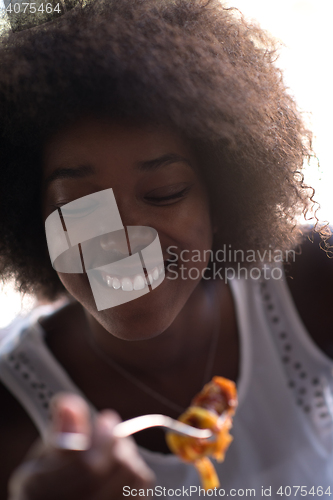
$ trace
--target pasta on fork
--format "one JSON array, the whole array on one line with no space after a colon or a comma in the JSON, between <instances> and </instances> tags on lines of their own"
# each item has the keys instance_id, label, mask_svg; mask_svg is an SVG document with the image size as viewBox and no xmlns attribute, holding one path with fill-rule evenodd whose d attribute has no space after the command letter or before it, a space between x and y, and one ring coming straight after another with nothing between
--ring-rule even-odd
<instances>
[{"instance_id":1,"label":"pasta on fork","mask_svg":"<svg viewBox=\"0 0 333 500\"><path fill-rule=\"evenodd\" d=\"M234 382L222 377L215 376L212 380L204 386L201 392L194 397L189 408L180 416L178 420L194 427L210 429L214 435L214 439L201 439L184 436L169 432L166 437L169 448L184 461L193 463L200 475L203 487L207 490L218 487L220 483L212 463L208 457L210 456L219 461L223 461L227 450L233 438L230 434L229 431L232 426L232 418L235 412L237 405L237 390Z\"/></svg>"}]
</instances>

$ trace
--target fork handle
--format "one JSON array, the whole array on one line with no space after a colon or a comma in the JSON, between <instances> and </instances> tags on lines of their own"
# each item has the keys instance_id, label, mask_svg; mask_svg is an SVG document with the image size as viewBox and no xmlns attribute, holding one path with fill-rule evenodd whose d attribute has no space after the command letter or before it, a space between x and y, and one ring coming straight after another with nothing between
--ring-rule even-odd
<instances>
[{"instance_id":1,"label":"fork handle","mask_svg":"<svg viewBox=\"0 0 333 500\"><path fill-rule=\"evenodd\" d=\"M116 425L113 430L113 435L120 438L127 437L135 433L148 428L156 427L160 427L178 434L195 438L205 439L209 440L215 438L210 429L199 429L183 423L161 414L152 414L150 415L144 415L127 420ZM90 445L90 441L85 434L78 433L59 433L52 437L50 444L59 449L78 451L83 451L89 449Z\"/></svg>"},{"instance_id":2,"label":"fork handle","mask_svg":"<svg viewBox=\"0 0 333 500\"><path fill-rule=\"evenodd\" d=\"M212 437L212 432L208 429L198 429L166 416L158 414L152 414L150 415L142 415L117 424L113 430L113 434L117 437L127 437L142 430L153 427L161 427L179 434L196 438L206 439Z\"/></svg>"}]
</instances>

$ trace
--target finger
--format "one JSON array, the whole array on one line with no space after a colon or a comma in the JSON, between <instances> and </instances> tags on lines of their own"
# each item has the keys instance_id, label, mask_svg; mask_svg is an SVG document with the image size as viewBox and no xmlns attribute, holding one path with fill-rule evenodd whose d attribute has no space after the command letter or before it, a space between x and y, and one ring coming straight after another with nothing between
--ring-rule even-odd
<instances>
[{"instance_id":1,"label":"finger","mask_svg":"<svg viewBox=\"0 0 333 500\"><path fill-rule=\"evenodd\" d=\"M75 394L70 394L65 393L55 396L51 402L52 424L52 430L55 432L67 432L89 434L91 429L90 418L90 412L89 407L82 397Z\"/></svg>"},{"instance_id":2,"label":"finger","mask_svg":"<svg viewBox=\"0 0 333 500\"><path fill-rule=\"evenodd\" d=\"M121 422L120 416L115 412L108 410L102 412L95 417L91 442L91 447L86 454L86 458L92 468L98 476L102 476L105 474L110 474L115 461L113 455L113 449L116 439L113 435L113 429L117 424Z\"/></svg>"},{"instance_id":3,"label":"finger","mask_svg":"<svg viewBox=\"0 0 333 500\"><path fill-rule=\"evenodd\" d=\"M112 438L112 454L116 459L118 464L126 464L126 468L133 471L140 477L142 473L142 479L145 480L151 474L146 475L146 473L150 471L146 464L139 454L139 452L134 440L132 437L122 438L114 436L113 431L115 427L120 421L119 416L113 412L108 410L100 413L98 420L98 425L103 427L104 431Z\"/></svg>"},{"instance_id":4,"label":"finger","mask_svg":"<svg viewBox=\"0 0 333 500\"><path fill-rule=\"evenodd\" d=\"M55 397L51 404L52 420L50 432L48 438L48 442L55 448L65 450L77 450L81 451L89 448L91 439L91 432L90 411L88 405L81 397L74 394L62 394Z\"/></svg>"},{"instance_id":5,"label":"finger","mask_svg":"<svg viewBox=\"0 0 333 500\"><path fill-rule=\"evenodd\" d=\"M100 478L101 487L98 491L95 499L114 498L122 498L123 494L123 487L128 484L133 485L140 485L141 489L153 484L155 478L153 474L139 454L133 438L119 438L113 435L113 430L120 421L119 416L113 412L108 411L104 411L96 418L95 427L94 445L89 452L91 463L94 468L95 472Z\"/></svg>"}]
</instances>

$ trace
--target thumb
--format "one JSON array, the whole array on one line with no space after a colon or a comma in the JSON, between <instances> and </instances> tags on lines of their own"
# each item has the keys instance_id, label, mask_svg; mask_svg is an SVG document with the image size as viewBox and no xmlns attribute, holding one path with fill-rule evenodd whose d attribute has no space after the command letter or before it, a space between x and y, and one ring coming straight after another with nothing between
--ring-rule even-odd
<instances>
[{"instance_id":1,"label":"thumb","mask_svg":"<svg viewBox=\"0 0 333 500\"><path fill-rule=\"evenodd\" d=\"M52 428L53 432L61 433L62 432L90 434L90 412L87 404L82 397L75 394L68 394L62 393L53 398L51 405L52 421Z\"/></svg>"},{"instance_id":2,"label":"thumb","mask_svg":"<svg viewBox=\"0 0 333 500\"><path fill-rule=\"evenodd\" d=\"M90 412L89 407L82 397L75 394L63 393L54 397L51 403L51 413L52 417L51 426L51 434L53 437L68 433L82 435L82 438L86 437L86 442L90 441L91 435L91 431ZM69 445L67 449L71 449Z\"/></svg>"}]
</instances>

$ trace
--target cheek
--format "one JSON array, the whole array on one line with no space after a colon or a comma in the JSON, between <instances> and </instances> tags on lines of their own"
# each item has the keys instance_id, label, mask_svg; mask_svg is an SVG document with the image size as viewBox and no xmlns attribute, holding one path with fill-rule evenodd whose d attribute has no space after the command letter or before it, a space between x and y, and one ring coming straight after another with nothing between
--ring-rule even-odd
<instances>
[{"instance_id":1,"label":"cheek","mask_svg":"<svg viewBox=\"0 0 333 500\"><path fill-rule=\"evenodd\" d=\"M59 278L66 289L74 298L86 308L88 308L95 304L88 278L85 274L75 274L63 273L57 272Z\"/></svg>"},{"instance_id":2,"label":"cheek","mask_svg":"<svg viewBox=\"0 0 333 500\"><path fill-rule=\"evenodd\" d=\"M182 225L181 229L180 238L183 242L182 247L187 248L192 251L197 250L201 252L211 249L213 241L213 227L210 212L208 198L201 189L198 197L197 195L192 201L182 221Z\"/></svg>"},{"instance_id":3,"label":"cheek","mask_svg":"<svg viewBox=\"0 0 333 500\"><path fill-rule=\"evenodd\" d=\"M208 266L213 242L213 228L207 198L202 196L186 206L186 211L182 212L181 217L175 219L169 234L173 234L172 242L169 246L169 250L170 260L175 261L177 257L177 262L171 266L172 273L170 279L176 279L182 282L181 290L184 286L187 290L193 289L201 280L205 275L205 270Z\"/></svg>"}]
</instances>

